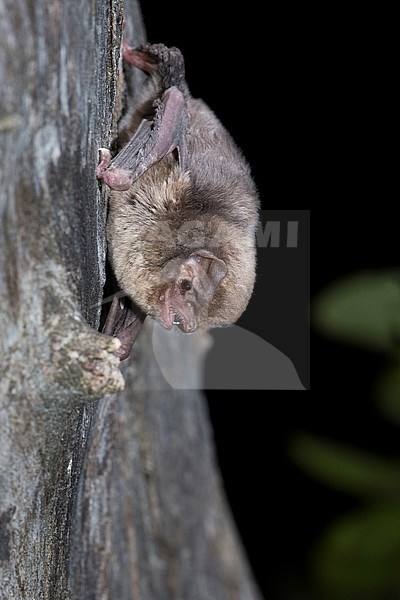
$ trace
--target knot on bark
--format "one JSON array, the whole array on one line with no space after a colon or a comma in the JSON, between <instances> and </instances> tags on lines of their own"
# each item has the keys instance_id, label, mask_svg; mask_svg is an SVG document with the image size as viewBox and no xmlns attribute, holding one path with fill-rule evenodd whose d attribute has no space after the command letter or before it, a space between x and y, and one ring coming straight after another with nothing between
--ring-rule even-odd
<instances>
[{"instance_id":1,"label":"knot on bark","mask_svg":"<svg viewBox=\"0 0 400 600\"><path fill-rule=\"evenodd\" d=\"M50 337L50 361L47 376L63 391L86 400L92 400L121 391L124 387L124 379L119 369L120 361L114 354L121 344L118 339L101 334L80 321L68 321L60 318L53 321Z\"/></svg>"}]
</instances>

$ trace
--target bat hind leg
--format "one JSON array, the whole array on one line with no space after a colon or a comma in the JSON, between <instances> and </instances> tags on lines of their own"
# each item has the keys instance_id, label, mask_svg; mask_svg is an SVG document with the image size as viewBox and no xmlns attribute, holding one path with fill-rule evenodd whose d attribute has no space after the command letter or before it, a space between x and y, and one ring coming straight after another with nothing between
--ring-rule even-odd
<instances>
[{"instance_id":1,"label":"bat hind leg","mask_svg":"<svg viewBox=\"0 0 400 600\"><path fill-rule=\"evenodd\" d=\"M185 64L183 56L179 49L175 47L167 47L163 44L144 44L136 48L130 47L124 38L123 43L123 57L125 61L130 63L148 73L154 73L158 72L162 82L163 88L167 89L174 86L183 92L185 88Z\"/></svg>"}]
</instances>

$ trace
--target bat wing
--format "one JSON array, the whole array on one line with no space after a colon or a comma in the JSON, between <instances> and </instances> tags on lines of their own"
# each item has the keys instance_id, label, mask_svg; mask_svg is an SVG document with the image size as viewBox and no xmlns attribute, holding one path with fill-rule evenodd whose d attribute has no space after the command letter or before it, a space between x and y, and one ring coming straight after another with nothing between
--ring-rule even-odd
<instances>
[{"instance_id":1,"label":"bat wing","mask_svg":"<svg viewBox=\"0 0 400 600\"><path fill-rule=\"evenodd\" d=\"M115 355L122 361L129 357L133 345L140 331L146 316L138 307L134 306L130 300L122 293L116 293L113 298L111 306L106 319L102 332L107 335L118 337L122 345L115 351Z\"/></svg>"},{"instance_id":2,"label":"bat wing","mask_svg":"<svg viewBox=\"0 0 400 600\"><path fill-rule=\"evenodd\" d=\"M179 50L175 48L167 48L161 44L143 46L136 50L124 45L124 58L139 68L149 72L157 70L165 93L155 103L155 116L151 119L143 119L135 134L111 162L109 153L105 155L96 172L98 178L102 178L110 188L121 191L127 190L142 174L174 150L178 149L180 167L184 170L186 161L185 140L187 117L187 109L184 94L184 60Z\"/></svg>"}]
</instances>

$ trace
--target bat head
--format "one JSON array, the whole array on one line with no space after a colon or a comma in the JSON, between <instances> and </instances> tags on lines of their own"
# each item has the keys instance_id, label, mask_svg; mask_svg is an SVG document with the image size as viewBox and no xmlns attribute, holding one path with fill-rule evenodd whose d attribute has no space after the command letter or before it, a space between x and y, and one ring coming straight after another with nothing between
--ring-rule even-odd
<instances>
[{"instance_id":1,"label":"bat head","mask_svg":"<svg viewBox=\"0 0 400 600\"><path fill-rule=\"evenodd\" d=\"M201 249L195 251L186 259L174 259L170 261L163 271L163 278L164 282L158 291L157 308L156 317L166 329L170 330L175 324L182 332L189 333L195 331L198 326L199 319L207 312L208 306L227 271L226 263L207 250Z\"/></svg>"}]
</instances>

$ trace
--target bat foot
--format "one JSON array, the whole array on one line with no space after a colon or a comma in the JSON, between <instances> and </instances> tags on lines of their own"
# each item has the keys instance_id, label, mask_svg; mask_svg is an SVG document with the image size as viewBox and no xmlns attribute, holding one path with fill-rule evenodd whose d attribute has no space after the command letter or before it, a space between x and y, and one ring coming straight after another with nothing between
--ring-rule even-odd
<instances>
[{"instance_id":1,"label":"bat foot","mask_svg":"<svg viewBox=\"0 0 400 600\"><path fill-rule=\"evenodd\" d=\"M185 68L184 60L180 50L174 47L169 48L162 44L144 44L136 48L129 46L124 38L123 41L123 59L127 62L148 73L153 74L157 73L162 81L164 89L175 86L182 91L184 90Z\"/></svg>"},{"instance_id":2,"label":"bat foot","mask_svg":"<svg viewBox=\"0 0 400 600\"><path fill-rule=\"evenodd\" d=\"M122 55L124 60L129 63L144 71L149 72L154 71L157 67L156 61L152 57L147 54L140 52L134 48L128 45L125 38L123 38L122 45L123 51Z\"/></svg>"}]
</instances>

